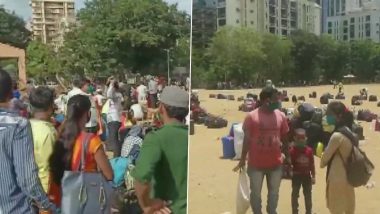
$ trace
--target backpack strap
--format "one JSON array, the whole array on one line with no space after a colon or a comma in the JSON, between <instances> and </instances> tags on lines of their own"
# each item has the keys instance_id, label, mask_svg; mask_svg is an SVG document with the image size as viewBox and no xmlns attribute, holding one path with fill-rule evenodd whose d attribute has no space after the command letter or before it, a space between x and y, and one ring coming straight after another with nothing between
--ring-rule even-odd
<instances>
[{"instance_id":1,"label":"backpack strap","mask_svg":"<svg viewBox=\"0 0 380 214\"><path fill-rule=\"evenodd\" d=\"M89 133L86 132L84 138L81 143L81 155L80 162L78 166L78 171L83 171L85 170L86 162L86 158L85 158L87 154L87 148L91 138L92 138L93 134Z\"/></svg>"}]
</instances>

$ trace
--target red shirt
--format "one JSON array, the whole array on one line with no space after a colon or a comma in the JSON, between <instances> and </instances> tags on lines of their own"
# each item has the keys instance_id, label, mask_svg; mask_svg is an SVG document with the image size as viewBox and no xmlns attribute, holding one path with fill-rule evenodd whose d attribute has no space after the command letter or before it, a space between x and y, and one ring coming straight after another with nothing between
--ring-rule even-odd
<instances>
[{"instance_id":1,"label":"red shirt","mask_svg":"<svg viewBox=\"0 0 380 214\"><path fill-rule=\"evenodd\" d=\"M281 138L287 134L289 130L287 119L281 111L277 110L273 112L265 112L259 108L248 114L245 120L243 125L244 133L248 134L249 139L248 166L259 169L270 169L275 168L282 165L282 161L283 162L281 149L282 145Z\"/></svg>"},{"instance_id":2,"label":"red shirt","mask_svg":"<svg viewBox=\"0 0 380 214\"><path fill-rule=\"evenodd\" d=\"M310 147L307 146L303 148L293 146L293 147L290 148L290 154L291 160L293 167L293 174L296 175L303 175L308 176L313 175L311 176L315 177L315 169L313 151Z\"/></svg>"}]
</instances>

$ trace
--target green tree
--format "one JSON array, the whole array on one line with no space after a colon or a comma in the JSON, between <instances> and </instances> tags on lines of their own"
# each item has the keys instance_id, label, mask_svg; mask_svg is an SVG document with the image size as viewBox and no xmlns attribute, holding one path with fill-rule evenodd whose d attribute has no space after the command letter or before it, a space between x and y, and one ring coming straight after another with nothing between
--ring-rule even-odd
<instances>
[{"instance_id":1,"label":"green tree","mask_svg":"<svg viewBox=\"0 0 380 214\"><path fill-rule=\"evenodd\" d=\"M350 61L349 68L351 69L352 73L356 75L359 79L359 80L366 81L372 81L376 75L376 70L375 66L376 58L376 46L374 42L367 40L363 41L355 41L351 43L350 50Z\"/></svg>"},{"instance_id":2,"label":"green tree","mask_svg":"<svg viewBox=\"0 0 380 214\"><path fill-rule=\"evenodd\" d=\"M331 36L327 35L323 35L320 39L320 50L318 55L319 61L320 66L323 72L322 74L326 80L340 80L343 76L349 72L348 64L349 60L349 44L346 42L338 41L334 40Z\"/></svg>"},{"instance_id":3,"label":"green tree","mask_svg":"<svg viewBox=\"0 0 380 214\"><path fill-rule=\"evenodd\" d=\"M265 60L263 70L261 74L265 79L270 79L275 82L284 81L291 78L291 73L293 66L293 62L290 56L290 52L292 47L292 43L287 39L283 39L275 35L271 34L263 34L263 48L262 50L265 55Z\"/></svg>"},{"instance_id":4,"label":"green tree","mask_svg":"<svg viewBox=\"0 0 380 214\"><path fill-rule=\"evenodd\" d=\"M263 65L265 56L262 50L263 49L262 42L262 37L252 29L246 28L225 27L218 31L212 41L208 53L210 57L213 71L219 81L234 81L240 84L246 82L257 82L260 77L260 73L263 69Z\"/></svg>"},{"instance_id":5,"label":"green tree","mask_svg":"<svg viewBox=\"0 0 380 214\"><path fill-rule=\"evenodd\" d=\"M31 41L28 46L26 51L27 61L27 66L26 64L28 76L32 77L39 81L44 81L48 78L54 78L56 74L61 72L56 55L52 47L49 46L38 41Z\"/></svg>"},{"instance_id":6,"label":"green tree","mask_svg":"<svg viewBox=\"0 0 380 214\"><path fill-rule=\"evenodd\" d=\"M181 47L185 47L183 44L183 38L190 39L190 20L188 15L177 10L176 5L169 5L161 0L143 0L139 1L129 0L107 1L109 0L94 0L87 2L86 7L79 12L78 17L80 24L65 36L65 42L63 48L60 49L61 62L65 71L79 73L86 73L94 76L103 75L120 72L120 69L143 73L149 73L153 74L166 73L166 54L165 49L175 49L174 55L176 64L184 64L183 53L189 50L178 50ZM179 47L175 46L179 40Z\"/></svg>"},{"instance_id":7,"label":"green tree","mask_svg":"<svg viewBox=\"0 0 380 214\"><path fill-rule=\"evenodd\" d=\"M294 31L290 37L293 44L293 47L291 51L291 55L294 61L294 77L297 78L293 80L303 80L310 81L317 80L320 74L318 69L318 62L317 57L320 50L319 45L319 40L317 36L311 33L306 32L302 31Z\"/></svg>"},{"instance_id":8,"label":"green tree","mask_svg":"<svg viewBox=\"0 0 380 214\"><path fill-rule=\"evenodd\" d=\"M20 48L24 48L26 47L30 37L31 33L26 29L24 20L20 17L17 16L14 12L10 13L4 8L0 5L0 42L9 44Z\"/></svg>"}]
</instances>

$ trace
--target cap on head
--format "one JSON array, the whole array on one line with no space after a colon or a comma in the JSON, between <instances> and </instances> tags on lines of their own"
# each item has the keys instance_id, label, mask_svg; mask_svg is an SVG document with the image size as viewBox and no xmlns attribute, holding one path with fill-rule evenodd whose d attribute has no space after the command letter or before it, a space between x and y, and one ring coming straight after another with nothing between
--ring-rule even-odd
<instances>
[{"instance_id":1,"label":"cap on head","mask_svg":"<svg viewBox=\"0 0 380 214\"><path fill-rule=\"evenodd\" d=\"M164 88L162 93L160 97L160 102L166 105L173 107L185 108L189 108L189 94L184 90L176 86L169 86Z\"/></svg>"}]
</instances>

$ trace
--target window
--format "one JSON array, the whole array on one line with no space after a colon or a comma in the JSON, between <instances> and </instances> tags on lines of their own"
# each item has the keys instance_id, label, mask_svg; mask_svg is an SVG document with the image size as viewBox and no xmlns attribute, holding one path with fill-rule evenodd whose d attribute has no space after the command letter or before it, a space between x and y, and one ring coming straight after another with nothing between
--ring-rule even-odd
<instances>
[{"instance_id":1,"label":"window","mask_svg":"<svg viewBox=\"0 0 380 214\"><path fill-rule=\"evenodd\" d=\"M366 30L366 37L371 37L371 30L369 29L370 30Z\"/></svg>"},{"instance_id":2,"label":"window","mask_svg":"<svg viewBox=\"0 0 380 214\"><path fill-rule=\"evenodd\" d=\"M328 29L328 34L332 34L332 29Z\"/></svg>"},{"instance_id":3,"label":"window","mask_svg":"<svg viewBox=\"0 0 380 214\"><path fill-rule=\"evenodd\" d=\"M344 35L343 38L344 41L347 41L348 40L348 36L346 35Z\"/></svg>"},{"instance_id":4,"label":"window","mask_svg":"<svg viewBox=\"0 0 380 214\"><path fill-rule=\"evenodd\" d=\"M346 26L348 25L348 21L346 20L344 20L343 25Z\"/></svg>"},{"instance_id":5,"label":"window","mask_svg":"<svg viewBox=\"0 0 380 214\"><path fill-rule=\"evenodd\" d=\"M366 21L369 22L371 19L370 15L367 15L366 17Z\"/></svg>"},{"instance_id":6,"label":"window","mask_svg":"<svg viewBox=\"0 0 380 214\"><path fill-rule=\"evenodd\" d=\"M236 22L238 25L240 23L239 19L237 19Z\"/></svg>"},{"instance_id":7,"label":"window","mask_svg":"<svg viewBox=\"0 0 380 214\"><path fill-rule=\"evenodd\" d=\"M254 21L249 22L252 24L250 25L254 25Z\"/></svg>"},{"instance_id":8,"label":"window","mask_svg":"<svg viewBox=\"0 0 380 214\"><path fill-rule=\"evenodd\" d=\"M350 38L354 38L355 36L355 27L356 26L352 25L350 27Z\"/></svg>"},{"instance_id":9,"label":"window","mask_svg":"<svg viewBox=\"0 0 380 214\"><path fill-rule=\"evenodd\" d=\"M355 23L355 18L351 18L350 22L353 23Z\"/></svg>"},{"instance_id":10,"label":"window","mask_svg":"<svg viewBox=\"0 0 380 214\"><path fill-rule=\"evenodd\" d=\"M226 20L224 19L220 20L219 21L219 26L225 26L226 24Z\"/></svg>"},{"instance_id":11,"label":"window","mask_svg":"<svg viewBox=\"0 0 380 214\"><path fill-rule=\"evenodd\" d=\"M237 10L235 11L240 12L240 9L238 8L235 9Z\"/></svg>"},{"instance_id":12,"label":"window","mask_svg":"<svg viewBox=\"0 0 380 214\"><path fill-rule=\"evenodd\" d=\"M250 0L251 3L255 2L253 1L255 0Z\"/></svg>"},{"instance_id":13,"label":"window","mask_svg":"<svg viewBox=\"0 0 380 214\"><path fill-rule=\"evenodd\" d=\"M348 28L345 27L343 30L343 33L346 34L348 33Z\"/></svg>"},{"instance_id":14,"label":"window","mask_svg":"<svg viewBox=\"0 0 380 214\"><path fill-rule=\"evenodd\" d=\"M332 22L328 22L328 27L331 28L332 26Z\"/></svg>"},{"instance_id":15,"label":"window","mask_svg":"<svg viewBox=\"0 0 380 214\"><path fill-rule=\"evenodd\" d=\"M254 11L252 10L250 10L250 13L254 13Z\"/></svg>"}]
</instances>

